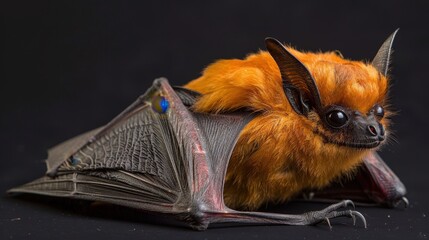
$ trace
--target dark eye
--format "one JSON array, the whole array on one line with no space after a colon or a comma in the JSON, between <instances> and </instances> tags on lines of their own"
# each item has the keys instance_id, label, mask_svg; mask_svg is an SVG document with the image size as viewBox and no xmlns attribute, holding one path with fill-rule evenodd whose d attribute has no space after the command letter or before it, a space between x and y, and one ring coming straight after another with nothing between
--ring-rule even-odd
<instances>
[{"instance_id":1,"label":"dark eye","mask_svg":"<svg viewBox=\"0 0 429 240\"><path fill-rule=\"evenodd\" d=\"M339 110L334 110L327 113L326 118L329 125L335 128L339 128L343 126L348 122L348 118L346 114L343 111Z\"/></svg>"},{"instance_id":2,"label":"dark eye","mask_svg":"<svg viewBox=\"0 0 429 240\"><path fill-rule=\"evenodd\" d=\"M380 118L383 118L385 113L383 107L379 106L381 105L377 105L373 107L374 111L373 109L374 113L374 115Z\"/></svg>"}]
</instances>

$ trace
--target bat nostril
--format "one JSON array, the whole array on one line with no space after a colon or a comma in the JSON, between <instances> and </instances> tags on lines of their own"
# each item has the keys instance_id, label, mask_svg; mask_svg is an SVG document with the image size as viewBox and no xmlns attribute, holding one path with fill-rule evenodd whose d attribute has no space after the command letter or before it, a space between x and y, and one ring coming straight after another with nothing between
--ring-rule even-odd
<instances>
[{"instance_id":1,"label":"bat nostril","mask_svg":"<svg viewBox=\"0 0 429 240\"><path fill-rule=\"evenodd\" d=\"M369 133L373 136L377 136L377 132L376 128L372 125L369 125L368 128Z\"/></svg>"}]
</instances>

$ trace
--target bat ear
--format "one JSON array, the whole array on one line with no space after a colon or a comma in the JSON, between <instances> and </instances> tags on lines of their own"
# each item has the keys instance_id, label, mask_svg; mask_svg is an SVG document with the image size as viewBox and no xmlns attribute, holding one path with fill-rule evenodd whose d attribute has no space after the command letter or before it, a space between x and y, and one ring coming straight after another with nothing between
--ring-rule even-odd
<instances>
[{"instance_id":1,"label":"bat ear","mask_svg":"<svg viewBox=\"0 0 429 240\"><path fill-rule=\"evenodd\" d=\"M273 38L266 38L265 41L267 49L277 64L279 68L283 82L283 88L286 96L295 112L302 115L307 116L312 106L317 110L321 109L321 103L319 91L312 76L307 68L277 40Z\"/></svg>"},{"instance_id":2,"label":"bat ear","mask_svg":"<svg viewBox=\"0 0 429 240\"><path fill-rule=\"evenodd\" d=\"M386 76L388 72L389 65L392 51L392 47L393 41L396 35L399 30L399 28L387 38L378 51L371 64L381 73Z\"/></svg>"}]
</instances>

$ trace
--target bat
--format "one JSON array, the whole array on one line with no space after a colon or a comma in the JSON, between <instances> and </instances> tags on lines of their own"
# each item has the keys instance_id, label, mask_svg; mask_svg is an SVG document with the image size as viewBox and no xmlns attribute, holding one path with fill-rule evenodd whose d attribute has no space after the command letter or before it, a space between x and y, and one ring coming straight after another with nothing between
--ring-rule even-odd
<instances>
[{"instance_id":1,"label":"bat","mask_svg":"<svg viewBox=\"0 0 429 240\"><path fill-rule=\"evenodd\" d=\"M303 53L285 46L273 38L266 38L267 50L251 55L243 60L221 60L209 66L200 77L181 87L172 87L166 78L156 79L151 87L132 104L107 124L57 145L48 151L46 176L9 190L10 194L27 193L104 202L174 217L185 222L194 229L205 230L211 223L233 223L311 225L326 222L330 225L330 219L341 217L359 218L366 228L366 220L360 212L350 209L354 205L353 201L391 206L401 203L408 204L404 185L375 152L388 135L387 88L387 74L395 31L383 44L371 63L350 61L334 53ZM257 212L261 205L270 202L284 202L300 195L308 201L337 201L322 210L296 214Z\"/></svg>"},{"instance_id":2,"label":"bat","mask_svg":"<svg viewBox=\"0 0 429 240\"><path fill-rule=\"evenodd\" d=\"M408 203L402 198L406 190L395 175L388 169L374 151L385 142L389 134L389 115L387 98L388 82L387 78L393 40L397 30L384 43L371 63L346 60L339 54L334 52L320 53L303 53L291 48L287 48L275 39L266 39L267 50L249 56L243 60L221 60L207 67L201 77L188 83L185 87L199 92L203 95L193 107L193 111L202 112L222 113L242 108L259 113L242 131L236 147L230 159L226 177L224 195L227 206L235 208L255 210L267 202L284 202L303 191L309 189L321 190L334 180L353 173L359 166L369 173L363 175L360 188L348 186L346 195L342 188L337 194L333 194L334 189L326 189L333 193L327 195L322 192L305 194L309 197L324 198L331 196L351 197L351 192L366 192L365 197L372 195L370 200L381 199L374 202L396 205L401 202ZM373 175L370 179L384 182L377 185L363 180L367 174ZM386 179L377 179L382 176L391 176Z\"/></svg>"}]
</instances>

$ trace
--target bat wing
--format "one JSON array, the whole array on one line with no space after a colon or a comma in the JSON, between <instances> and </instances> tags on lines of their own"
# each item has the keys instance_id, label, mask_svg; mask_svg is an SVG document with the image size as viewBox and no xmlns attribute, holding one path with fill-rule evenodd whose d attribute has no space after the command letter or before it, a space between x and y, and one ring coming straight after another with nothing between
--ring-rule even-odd
<instances>
[{"instance_id":1,"label":"bat wing","mask_svg":"<svg viewBox=\"0 0 429 240\"><path fill-rule=\"evenodd\" d=\"M387 165L375 151L366 156L362 164L352 178L335 182L323 189L315 191L305 192L302 197L307 200L318 201L334 201L340 199L351 199L363 205L385 205L391 207L395 207L401 202L408 206L408 201L405 197L406 193L406 189L404 185L400 180Z\"/></svg>"},{"instance_id":2,"label":"bat wing","mask_svg":"<svg viewBox=\"0 0 429 240\"><path fill-rule=\"evenodd\" d=\"M224 174L232 150L239 132L250 119L249 114L214 115L193 113L189 111L186 105L191 105L199 97L198 93L179 87L172 89L166 79L158 79L150 89L122 113L105 126L88 132L65 142L49 150L46 176L24 185L10 190L9 193L32 193L53 196L102 201L150 211L179 214L186 212L195 201L200 202L209 191L222 191ZM223 205L223 199L221 195L219 200ZM219 176L213 173L220 172Z\"/></svg>"}]
</instances>

